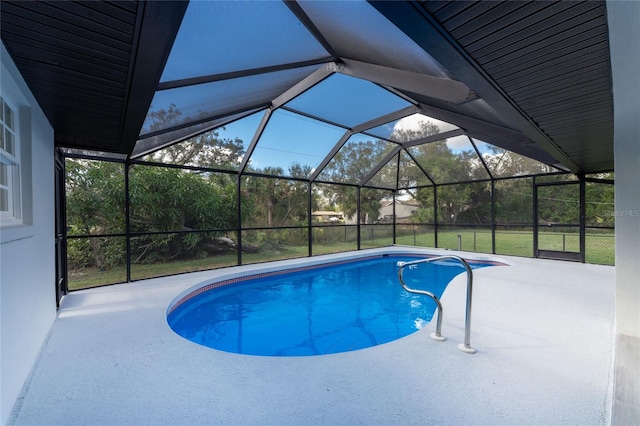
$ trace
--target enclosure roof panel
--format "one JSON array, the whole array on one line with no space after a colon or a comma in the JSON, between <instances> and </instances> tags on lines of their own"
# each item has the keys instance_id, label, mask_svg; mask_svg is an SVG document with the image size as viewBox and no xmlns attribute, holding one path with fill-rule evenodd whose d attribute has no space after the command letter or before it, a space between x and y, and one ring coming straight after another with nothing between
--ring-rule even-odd
<instances>
[{"instance_id":1,"label":"enclosure roof panel","mask_svg":"<svg viewBox=\"0 0 640 426\"><path fill-rule=\"evenodd\" d=\"M161 78L161 82L186 79L292 63L330 58L329 54L295 16L283 2L269 1L265 2L219 1L198 1L190 2Z\"/></svg>"},{"instance_id":2,"label":"enclosure roof panel","mask_svg":"<svg viewBox=\"0 0 640 426\"><path fill-rule=\"evenodd\" d=\"M261 135L249 160L250 170L264 172L268 170L272 173L279 169L278 175L308 178L328 154L346 131L342 128L301 115L287 110L275 110Z\"/></svg>"},{"instance_id":3,"label":"enclosure roof panel","mask_svg":"<svg viewBox=\"0 0 640 426\"><path fill-rule=\"evenodd\" d=\"M235 114L222 117L218 117L211 120L190 125L186 127L182 127L176 130L165 132L160 132L146 138L139 139L130 157L135 159L174 144L180 142L207 131L218 128L246 116L250 115L257 110L251 110Z\"/></svg>"},{"instance_id":4,"label":"enclosure roof panel","mask_svg":"<svg viewBox=\"0 0 640 426\"><path fill-rule=\"evenodd\" d=\"M384 124L371 129L366 130L366 134L371 134L381 138L396 142L407 142L413 139L410 137L417 132L421 132L421 126L428 126L432 134L437 134L459 129L455 125L418 113L416 113ZM423 133L418 136L422 137Z\"/></svg>"},{"instance_id":5,"label":"enclosure roof panel","mask_svg":"<svg viewBox=\"0 0 640 426\"><path fill-rule=\"evenodd\" d=\"M484 163L493 177L514 177L526 175L532 175L544 173L551 173L559 171L550 166L532 159L504 149L477 139L473 139L473 142L481 156Z\"/></svg>"},{"instance_id":6,"label":"enclosure roof panel","mask_svg":"<svg viewBox=\"0 0 640 426\"><path fill-rule=\"evenodd\" d=\"M220 117L261 106L268 106L273 99L317 69L317 65L243 77L233 79L180 87L157 91L153 99L142 129L142 138L147 134L173 130L179 127Z\"/></svg>"},{"instance_id":7,"label":"enclosure roof panel","mask_svg":"<svg viewBox=\"0 0 640 426\"><path fill-rule=\"evenodd\" d=\"M256 110L276 111L283 108L358 134L417 112L455 126L466 134L496 146L575 173L590 173L613 170L613 111L606 2L378 1L322 2L308 1L205 1L31 2L4 0L1 9L1 33L3 44L53 127L56 146L136 157L225 123ZM376 164L362 176L370 179L386 167ZM169 123L157 120L175 104ZM334 155L345 141L341 136L329 153Z\"/></svg>"},{"instance_id":8,"label":"enclosure roof panel","mask_svg":"<svg viewBox=\"0 0 640 426\"><path fill-rule=\"evenodd\" d=\"M452 79L452 73L440 64L434 58L365 1L305 1L300 2L300 6L341 58L346 58L372 64L382 65L392 68L448 79Z\"/></svg>"},{"instance_id":9,"label":"enclosure roof panel","mask_svg":"<svg viewBox=\"0 0 640 426\"><path fill-rule=\"evenodd\" d=\"M350 128L411 105L408 101L375 84L368 81L336 73L287 103L286 107Z\"/></svg>"},{"instance_id":10,"label":"enclosure roof panel","mask_svg":"<svg viewBox=\"0 0 640 426\"><path fill-rule=\"evenodd\" d=\"M364 134L353 134L340 149L337 153L328 163L318 176L318 180L326 182L331 182L346 183L358 185L365 183L381 168L385 166L385 159L391 159L398 150L400 146L380 139L376 139Z\"/></svg>"}]
</instances>

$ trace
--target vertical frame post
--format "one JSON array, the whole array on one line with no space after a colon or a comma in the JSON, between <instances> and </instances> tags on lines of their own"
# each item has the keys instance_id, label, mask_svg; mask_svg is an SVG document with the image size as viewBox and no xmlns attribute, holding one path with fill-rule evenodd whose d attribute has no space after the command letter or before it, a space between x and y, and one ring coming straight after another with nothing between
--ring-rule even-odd
<instances>
[{"instance_id":1,"label":"vertical frame post","mask_svg":"<svg viewBox=\"0 0 640 426\"><path fill-rule=\"evenodd\" d=\"M312 183L309 181L307 186L308 190L308 202L307 206L308 210L307 216L308 226L308 255L309 257L313 256L313 238L312 215Z\"/></svg>"},{"instance_id":2,"label":"vertical frame post","mask_svg":"<svg viewBox=\"0 0 640 426\"><path fill-rule=\"evenodd\" d=\"M536 180L535 175L532 179L532 187L533 195L532 199L533 205L533 217L532 219L533 223L533 257L538 259L538 194Z\"/></svg>"},{"instance_id":3,"label":"vertical frame post","mask_svg":"<svg viewBox=\"0 0 640 426\"><path fill-rule=\"evenodd\" d=\"M496 252L496 219L495 196L495 180L492 176L491 181L491 222L492 244L492 253L495 254ZM475 251L475 246L474 249Z\"/></svg>"},{"instance_id":4,"label":"vertical frame post","mask_svg":"<svg viewBox=\"0 0 640 426\"><path fill-rule=\"evenodd\" d=\"M130 167L131 165L128 159L124 163L125 191L125 239L126 251L125 249L126 257L126 281L131 283L131 240L130 217Z\"/></svg>"},{"instance_id":5,"label":"vertical frame post","mask_svg":"<svg viewBox=\"0 0 640 426\"><path fill-rule=\"evenodd\" d=\"M242 208L241 177L241 173L238 173L237 178L236 190L237 198L237 249L237 264L242 266Z\"/></svg>"},{"instance_id":6,"label":"vertical frame post","mask_svg":"<svg viewBox=\"0 0 640 426\"><path fill-rule=\"evenodd\" d=\"M67 232L66 217L66 171L64 154L58 149L56 149L54 158L55 208L55 283L56 307L59 308L62 297L68 293L67 245L66 236Z\"/></svg>"},{"instance_id":7,"label":"vertical frame post","mask_svg":"<svg viewBox=\"0 0 640 426\"><path fill-rule=\"evenodd\" d=\"M434 231L434 242L435 248L438 248L438 212L437 191L437 187L438 186L434 185L433 190L433 199Z\"/></svg>"},{"instance_id":8,"label":"vertical frame post","mask_svg":"<svg viewBox=\"0 0 640 426\"><path fill-rule=\"evenodd\" d=\"M392 193L392 199L393 203L392 205L393 225L393 236L392 240L394 245L396 244L396 192L395 189Z\"/></svg>"},{"instance_id":9,"label":"vertical frame post","mask_svg":"<svg viewBox=\"0 0 640 426\"><path fill-rule=\"evenodd\" d=\"M358 185L357 190L357 204L356 209L357 231L357 250L361 250L361 221L360 219L361 215L361 203L360 199L361 195L361 189Z\"/></svg>"},{"instance_id":10,"label":"vertical frame post","mask_svg":"<svg viewBox=\"0 0 640 426\"><path fill-rule=\"evenodd\" d=\"M586 189L585 174L578 174L579 182L579 241L580 261L585 264L586 261L586 193Z\"/></svg>"}]
</instances>

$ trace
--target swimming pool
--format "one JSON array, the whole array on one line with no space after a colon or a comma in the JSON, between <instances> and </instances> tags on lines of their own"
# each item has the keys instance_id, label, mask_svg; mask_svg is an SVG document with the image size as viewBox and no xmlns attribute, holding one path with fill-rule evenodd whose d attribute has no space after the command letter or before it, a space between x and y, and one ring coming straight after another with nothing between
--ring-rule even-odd
<instances>
[{"instance_id":1,"label":"swimming pool","mask_svg":"<svg viewBox=\"0 0 640 426\"><path fill-rule=\"evenodd\" d=\"M435 310L435 302L428 297L406 292L398 282L398 263L421 259L427 256L404 254L386 254L340 261L237 277L204 285L179 298L169 307L167 318L170 327L179 335L196 343L223 351L243 354L271 356L308 356L350 351L386 343L406 336L420 329L431 320ZM413 288L427 290L440 297L450 281L465 269L457 262L439 261L434 263L417 265L405 271L404 280ZM468 261L472 268L496 265L489 261Z\"/></svg>"}]
</instances>

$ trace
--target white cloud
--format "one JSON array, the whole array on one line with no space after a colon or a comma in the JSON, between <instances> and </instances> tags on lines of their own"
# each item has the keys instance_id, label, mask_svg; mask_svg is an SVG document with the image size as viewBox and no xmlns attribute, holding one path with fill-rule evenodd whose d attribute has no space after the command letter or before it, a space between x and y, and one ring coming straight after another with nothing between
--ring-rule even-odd
<instances>
[{"instance_id":1,"label":"white cloud","mask_svg":"<svg viewBox=\"0 0 640 426\"><path fill-rule=\"evenodd\" d=\"M451 138L447 139L447 146L455 152L464 150L464 151L472 149L471 145L467 136L462 135Z\"/></svg>"},{"instance_id":2,"label":"white cloud","mask_svg":"<svg viewBox=\"0 0 640 426\"><path fill-rule=\"evenodd\" d=\"M405 117L396 122L393 129L394 132L403 130L408 131L416 131L420 129L420 122L429 122L437 126L440 130L440 132L444 132L452 130L457 127L447 123L418 113Z\"/></svg>"}]
</instances>

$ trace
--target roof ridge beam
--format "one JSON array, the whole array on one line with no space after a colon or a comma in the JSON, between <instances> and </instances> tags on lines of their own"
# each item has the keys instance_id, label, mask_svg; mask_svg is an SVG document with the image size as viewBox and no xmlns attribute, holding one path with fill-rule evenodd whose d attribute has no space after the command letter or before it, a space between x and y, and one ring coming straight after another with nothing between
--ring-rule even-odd
<instances>
[{"instance_id":1,"label":"roof ridge beam","mask_svg":"<svg viewBox=\"0 0 640 426\"><path fill-rule=\"evenodd\" d=\"M314 182L320 174L328 164L334 157L347 141L354 133L348 129L339 140L312 173L309 178L310 182Z\"/></svg>"},{"instance_id":2,"label":"roof ridge beam","mask_svg":"<svg viewBox=\"0 0 640 426\"><path fill-rule=\"evenodd\" d=\"M444 140L451 137L455 137L463 135L467 136L466 135L465 131L461 129L455 129L450 131L431 135L418 139L406 142L400 143L403 148L407 148L415 146L434 142Z\"/></svg>"},{"instance_id":3,"label":"roof ridge beam","mask_svg":"<svg viewBox=\"0 0 640 426\"><path fill-rule=\"evenodd\" d=\"M329 57L318 59L261 67L223 73L188 78L163 82L159 83L157 90L159 91L190 86L239 78L259 75L316 65L323 65L334 60Z\"/></svg>"},{"instance_id":4,"label":"roof ridge beam","mask_svg":"<svg viewBox=\"0 0 640 426\"><path fill-rule=\"evenodd\" d=\"M394 149L387 154L372 170L363 177L359 184L359 187L362 187L370 180L388 163L392 160L394 156L398 155L403 146L397 145ZM397 190L398 183L396 178L396 184L393 188Z\"/></svg>"},{"instance_id":5,"label":"roof ridge beam","mask_svg":"<svg viewBox=\"0 0 640 426\"><path fill-rule=\"evenodd\" d=\"M335 62L331 62L316 70L277 97L272 102L272 108L278 108L312 87L319 83L337 71L337 65Z\"/></svg>"},{"instance_id":6,"label":"roof ridge beam","mask_svg":"<svg viewBox=\"0 0 640 426\"><path fill-rule=\"evenodd\" d=\"M312 35L332 57L334 61L341 59L337 52L320 31L297 1L293 0L284 0L285 4L290 10L302 23L305 27Z\"/></svg>"},{"instance_id":7,"label":"roof ridge beam","mask_svg":"<svg viewBox=\"0 0 640 426\"><path fill-rule=\"evenodd\" d=\"M340 71L344 74L368 80L378 84L391 87L399 90L420 93L428 92L428 96L437 99L456 104L463 103L476 98L475 94L463 83L459 81L412 72L354 60L343 58L343 65Z\"/></svg>"},{"instance_id":8,"label":"roof ridge beam","mask_svg":"<svg viewBox=\"0 0 640 426\"><path fill-rule=\"evenodd\" d=\"M358 133L366 131L368 129L374 128L393 121L398 120L403 118L420 112L417 106L410 106L405 108L404 108L385 115L357 125L352 128L353 133Z\"/></svg>"}]
</instances>

